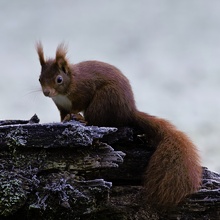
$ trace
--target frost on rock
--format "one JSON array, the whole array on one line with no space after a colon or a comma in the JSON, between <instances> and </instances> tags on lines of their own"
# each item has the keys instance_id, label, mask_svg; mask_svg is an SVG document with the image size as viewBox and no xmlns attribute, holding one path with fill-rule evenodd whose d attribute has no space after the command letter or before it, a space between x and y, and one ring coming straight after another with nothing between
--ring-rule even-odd
<instances>
[{"instance_id":1,"label":"frost on rock","mask_svg":"<svg viewBox=\"0 0 220 220\"><path fill-rule=\"evenodd\" d=\"M0 125L0 141L1 147L15 146L34 147L43 147L45 148L56 147L83 146L87 146L92 144L95 139L101 138L106 135L116 132L118 128L114 128L91 126L86 126L76 121L71 121L64 123L45 123L47 124L30 123L26 124Z\"/></svg>"}]
</instances>

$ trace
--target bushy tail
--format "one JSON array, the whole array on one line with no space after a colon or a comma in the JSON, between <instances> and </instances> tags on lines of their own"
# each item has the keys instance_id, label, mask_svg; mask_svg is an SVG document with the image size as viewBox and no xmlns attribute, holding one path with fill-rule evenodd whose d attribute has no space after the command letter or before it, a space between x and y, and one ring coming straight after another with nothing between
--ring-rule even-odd
<instances>
[{"instance_id":1,"label":"bushy tail","mask_svg":"<svg viewBox=\"0 0 220 220\"><path fill-rule=\"evenodd\" d=\"M148 135L158 143L155 151L150 160L144 175L144 187L146 191L147 200L150 204L154 204L160 206L173 206L179 203L184 197L197 191L200 187L202 174L202 168L200 164L200 159L196 148L186 135L178 130L171 124L167 121L141 112L136 112L136 125L145 131L147 138Z\"/></svg>"}]
</instances>

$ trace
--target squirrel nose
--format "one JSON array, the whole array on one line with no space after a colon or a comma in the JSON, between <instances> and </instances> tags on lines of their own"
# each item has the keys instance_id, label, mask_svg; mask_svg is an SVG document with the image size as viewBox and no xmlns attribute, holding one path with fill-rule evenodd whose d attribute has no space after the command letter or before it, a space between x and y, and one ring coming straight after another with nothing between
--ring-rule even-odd
<instances>
[{"instance_id":1,"label":"squirrel nose","mask_svg":"<svg viewBox=\"0 0 220 220\"><path fill-rule=\"evenodd\" d=\"M50 94L50 90L48 89L44 89L43 92L45 96L49 96Z\"/></svg>"}]
</instances>

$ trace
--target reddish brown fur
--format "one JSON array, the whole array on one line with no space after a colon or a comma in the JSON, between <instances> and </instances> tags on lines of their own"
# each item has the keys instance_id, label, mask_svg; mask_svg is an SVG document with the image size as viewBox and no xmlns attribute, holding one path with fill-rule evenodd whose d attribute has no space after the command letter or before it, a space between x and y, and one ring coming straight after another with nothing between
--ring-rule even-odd
<instances>
[{"instance_id":1,"label":"reddish brown fur","mask_svg":"<svg viewBox=\"0 0 220 220\"><path fill-rule=\"evenodd\" d=\"M62 44L58 45L56 52L56 62L59 67L60 68L64 68L66 72L67 70L68 72L68 62L66 58L67 50L67 48L63 42Z\"/></svg>"},{"instance_id":2,"label":"reddish brown fur","mask_svg":"<svg viewBox=\"0 0 220 220\"><path fill-rule=\"evenodd\" d=\"M41 42L37 42L36 44L36 48L39 56L39 60L41 65L44 65L45 63L44 55L42 43Z\"/></svg>"},{"instance_id":3,"label":"reddish brown fur","mask_svg":"<svg viewBox=\"0 0 220 220\"><path fill-rule=\"evenodd\" d=\"M145 174L145 182L144 184L146 189L150 189L147 193L147 200L156 205L157 205L159 200L159 205L164 206L172 206L173 204L177 204L187 195L197 191L201 183L202 169L200 165L200 159L198 155L196 147L192 143L185 134L179 131L171 124L168 121L139 112L137 118L139 125L148 132L147 126L150 126L157 135L154 135L159 139L159 143L155 152L152 156Z\"/></svg>"},{"instance_id":4,"label":"reddish brown fur","mask_svg":"<svg viewBox=\"0 0 220 220\"><path fill-rule=\"evenodd\" d=\"M42 68L40 79L42 88L45 94L53 99L59 110L61 115L61 120L63 120L67 114L83 111L85 119L90 125L107 126L135 126L143 129L148 137L153 139L157 144L157 148L150 161L144 176L144 184L146 191L146 196L149 203L161 206L172 206L178 204L187 195L197 191L200 187L202 171L198 154L195 147L185 134L179 131L167 121L138 111L136 107L132 90L128 79L115 67L106 63L95 61L86 61L74 65L69 63L66 57L67 50L62 43L57 49L55 60L50 59L46 61L44 59L42 45L38 43L37 50ZM57 83L57 77L61 76L63 80L61 84Z\"/></svg>"}]
</instances>

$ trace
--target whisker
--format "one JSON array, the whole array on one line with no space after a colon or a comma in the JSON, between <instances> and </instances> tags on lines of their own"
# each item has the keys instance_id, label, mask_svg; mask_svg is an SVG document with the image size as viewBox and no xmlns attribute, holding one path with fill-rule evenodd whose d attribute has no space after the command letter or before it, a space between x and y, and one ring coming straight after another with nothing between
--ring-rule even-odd
<instances>
[{"instance_id":1,"label":"whisker","mask_svg":"<svg viewBox=\"0 0 220 220\"><path fill-rule=\"evenodd\" d=\"M41 87L36 87L30 90L31 89L25 89L25 92L24 90L22 96L21 94L21 99L24 100L25 100L30 103L34 103L36 102L36 98L40 96L41 94L42 96L42 92Z\"/></svg>"},{"instance_id":2,"label":"whisker","mask_svg":"<svg viewBox=\"0 0 220 220\"><path fill-rule=\"evenodd\" d=\"M23 97L25 97L25 96L37 93L42 92L42 89L40 88L36 88L38 89L30 90L29 92L25 93Z\"/></svg>"}]
</instances>

